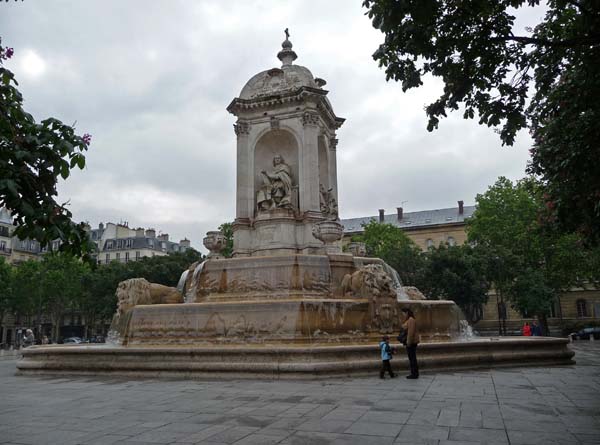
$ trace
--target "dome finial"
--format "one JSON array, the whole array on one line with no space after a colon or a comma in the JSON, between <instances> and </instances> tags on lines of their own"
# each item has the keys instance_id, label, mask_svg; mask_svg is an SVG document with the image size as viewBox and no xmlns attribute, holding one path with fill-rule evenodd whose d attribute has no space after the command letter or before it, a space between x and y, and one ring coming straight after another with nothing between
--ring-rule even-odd
<instances>
[{"instance_id":1,"label":"dome finial","mask_svg":"<svg viewBox=\"0 0 600 445\"><path fill-rule=\"evenodd\" d=\"M297 57L296 53L292 49L292 44L289 38L289 30L287 27L284 31L286 37L282 45L282 50L276 56L282 61L282 67L291 65L292 63Z\"/></svg>"}]
</instances>

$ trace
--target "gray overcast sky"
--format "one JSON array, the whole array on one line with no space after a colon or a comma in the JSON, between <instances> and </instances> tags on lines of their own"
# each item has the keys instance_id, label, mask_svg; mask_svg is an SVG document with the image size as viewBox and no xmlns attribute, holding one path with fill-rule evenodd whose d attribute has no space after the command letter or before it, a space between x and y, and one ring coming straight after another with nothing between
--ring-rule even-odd
<instances>
[{"instance_id":1,"label":"gray overcast sky","mask_svg":"<svg viewBox=\"0 0 600 445\"><path fill-rule=\"evenodd\" d=\"M17 77L27 110L39 120L52 116L76 125L79 134L93 134L85 171L78 171L59 188L61 202L69 200L75 218L92 223L128 221L130 226L155 227L177 241L185 236L200 250L204 233L235 217L235 135L232 128L235 118L224 110L253 74L281 64L276 56L284 37L282 29L289 27L298 64L308 67L314 75L326 79L330 98L337 115L348 119L338 134L339 207L342 218L375 215L380 207L391 213L404 201L405 212L453 206L461 198L468 205L501 175L514 179L523 177L531 141L526 131L520 134L514 147L503 147L493 130L454 114L441 122L440 129L429 134L423 107L440 95L441 82L429 78L423 87L403 94L399 84L385 81L385 74L370 57L384 37L370 25L359 0L317 1L273 1L27 0L0 3L0 29L3 45L15 48L15 56L7 64ZM519 16L517 31L536 24L541 11L533 10Z\"/></svg>"}]
</instances>

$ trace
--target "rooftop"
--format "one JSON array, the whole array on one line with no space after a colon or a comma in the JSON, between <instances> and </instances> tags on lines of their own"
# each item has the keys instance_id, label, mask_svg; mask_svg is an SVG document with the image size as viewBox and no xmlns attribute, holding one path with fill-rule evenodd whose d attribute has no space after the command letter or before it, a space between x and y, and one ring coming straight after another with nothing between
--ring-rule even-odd
<instances>
[{"instance_id":1,"label":"rooftop","mask_svg":"<svg viewBox=\"0 0 600 445\"><path fill-rule=\"evenodd\" d=\"M477 206L463 206L463 214L459 214L459 207L411 212L404 212L401 220L398 220L397 213L386 214L384 217L384 222L405 229L411 229L444 224L463 223L472 215ZM346 233L363 232L363 224L368 224L371 220L379 221L379 216L369 216L363 217L344 219L340 221L343 226Z\"/></svg>"}]
</instances>

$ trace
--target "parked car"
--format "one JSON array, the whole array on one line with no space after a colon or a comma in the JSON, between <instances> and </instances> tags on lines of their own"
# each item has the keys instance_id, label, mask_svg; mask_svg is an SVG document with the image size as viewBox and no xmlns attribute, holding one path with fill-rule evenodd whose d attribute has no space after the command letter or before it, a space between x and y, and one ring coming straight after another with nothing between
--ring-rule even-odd
<instances>
[{"instance_id":1,"label":"parked car","mask_svg":"<svg viewBox=\"0 0 600 445\"><path fill-rule=\"evenodd\" d=\"M594 339L600 339L600 327L586 327L588 328L584 328L579 331L575 333L571 334L572 338L578 340L589 340L592 335Z\"/></svg>"},{"instance_id":2,"label":"parked car","mask_svg":"<svg viewBox=\"0 0 600 445\"><path fill-rule=\"evenodd\" d=\"M79 344L83 342L83 340L79 337L68 337L70 338L65 338L63 341L64 344Z\"/></svg>"}]
</instances>

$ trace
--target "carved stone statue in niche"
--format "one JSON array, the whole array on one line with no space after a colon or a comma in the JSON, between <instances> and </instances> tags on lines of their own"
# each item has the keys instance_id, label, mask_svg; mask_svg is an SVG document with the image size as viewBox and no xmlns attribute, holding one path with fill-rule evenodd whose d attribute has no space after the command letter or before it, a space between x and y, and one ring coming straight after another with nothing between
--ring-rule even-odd
<instances>
[{"instance_id":1,"label":"carved stone statue in niche","mask_svg":"<svg viewBox=\"0 0 600 445\"><path fill-rule=\"evenodd\" d=\"M260 213L279 208L292 208L292 198L293 180L290 166L286 164L281 155L276 155L273 159L273 165L274 169L270 172L263 170L260 174L263 183L257 193L257 208Z\"/></svg>"},{"instance_id":2,"label":"carved stone statue in niche","mask_svg":"<svg viewBox=\"0 0 600 445\"><path fill-rule=\"evenodd\" d=\"M322 183L320 186L320 209L323 214L327 220L331 220L335 221L338 220L338 206L331 189L326 190Z\"/></svg>"}]
</instances>

